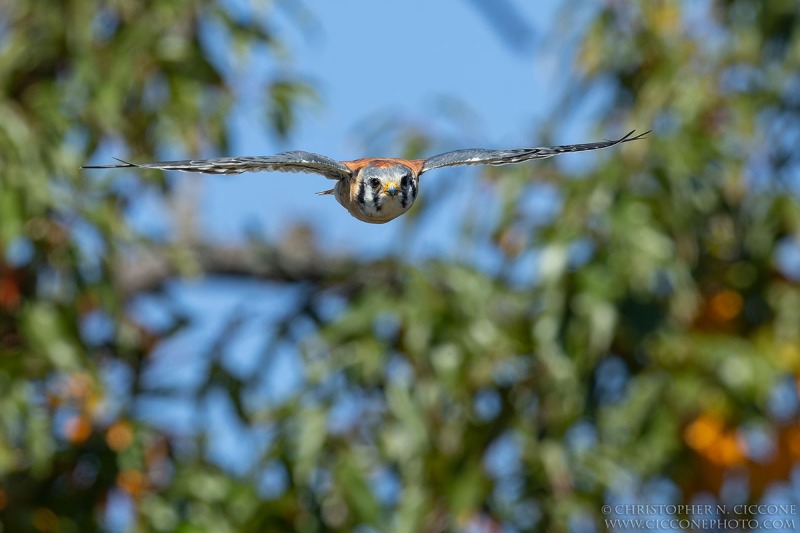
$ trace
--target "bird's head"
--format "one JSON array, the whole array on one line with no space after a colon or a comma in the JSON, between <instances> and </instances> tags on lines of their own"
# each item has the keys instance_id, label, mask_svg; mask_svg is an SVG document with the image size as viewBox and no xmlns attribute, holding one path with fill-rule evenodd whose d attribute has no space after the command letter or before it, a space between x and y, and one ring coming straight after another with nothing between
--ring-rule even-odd
<instances>
[{"instance_id":1,"label":"bird's head","mask_svg":"<svg viewBox=\"0 0 800 533\"><path fill-rule=\"evenodd\" d=\"M413 204L418 194L418 180L417 173L409 166L395 160L375 160L358 170L348 188L348 205L342 202L355 217L364 221L376 223L385 223L405 213Z\"/></svg>"}]
</instances>

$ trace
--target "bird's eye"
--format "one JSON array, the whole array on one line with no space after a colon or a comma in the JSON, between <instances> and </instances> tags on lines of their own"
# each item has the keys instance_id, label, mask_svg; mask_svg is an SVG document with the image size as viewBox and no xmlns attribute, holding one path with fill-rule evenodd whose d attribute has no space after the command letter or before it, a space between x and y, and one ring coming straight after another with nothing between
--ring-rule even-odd
<instances>
[{"instance_id":1,"label":"bird's eye","mask_svg":"<svg viewBox=\"0 0 800 533\"><path fill-rule=\"evenodd\" d=\"M373 178L369 180L369 184L373 189L377 189L380 185L381 184L380 180L376 178Z\"/></svg>"},{"instance_id":2,"label":"bird's eye","mask_svg":"<svg viewBox=\"0 0 800 533\"><path fill-rule=\"evenodd\" d=\"M408 175L404 175L401 180L400 184L403 189L407 188L409 184L409 177Z\"/></svg>"}]
</instances>

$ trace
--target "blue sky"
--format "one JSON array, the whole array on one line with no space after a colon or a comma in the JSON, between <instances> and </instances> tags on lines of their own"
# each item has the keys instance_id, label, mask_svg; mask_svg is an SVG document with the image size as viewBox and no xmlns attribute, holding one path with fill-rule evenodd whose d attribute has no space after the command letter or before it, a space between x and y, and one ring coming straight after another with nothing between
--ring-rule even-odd
<instances>
[{"instance_id":1,"label":"blue sky","mask_svg":"<svg viewBox=\"0 0 800 533\"><path fill-rule=\"evenodd\" d=\"M510 0L522 23L531 30L531 43L525 50L513 49L502 39L502 28L493 25L467 0L412 1L391 3L352 0L340 2L309 2L307 6L315 20L301 28L287 16L279 16L274 26L289 44L290 56L284 63L265 55L253 61L256 72L241 82L241 103L232 117L233 151L243 155L268 154L291 149L301 149L345 159L397 153L372 153L370 144L383 144L384 152L392 152L391 143L370 143L363 128L390 114L400 118L402 122L447 138L450 142L440 150L477 146L498 147L525 146L535 142L535 128L541 119L550 114L566 72L559 63L566 51L540 43L542 35L549 31L559 1L525 2ZM201 177L202 226L212 235L228 239L240 234L244 225L260 225L270 236L279 237L287 226L302 220L318 230L330 246L370 254L383 252L400 229L401 223L375 226L357 222L330 197L318 197L313 194L330 186L326 179L311 175L254 174L231 177ZM285 143L263 134L261 114L252 112L259 98L257 80L287 71L311 80L319 90L322 104L303 111L299 126ZM440 223L431 225L440 229L420 242L421 249L445 249L451 230ZM459 196L465 198L480 188L475 171L459 168ZM441 99L448 98L453 107L463 106L465 119L457 124L441 115ZM423 193L444 185L441 171L425 177ZM393 132L381 131L390 139Z\"/></svg>"},{"instance_id":2,"label":"blue sky","mask_svg":"<svg viewBox=\"0 0 800 533\"><path fill-rule=\"evenodd\" d=\"M378 126L387 116L444 141L431 152L470 147L509 148L542 144L537 131L544 118L553 116L564 86L571 79L575 39L594 8L589 4L583 13L570 12L568 21L559 10L560 0L525 2L518 0L412 0L394 3L347 0L339 2L309 2L305 7L311 17L291 16L287 7L268 11L269 24L289 53L280 60L273 53L257 50L244 61L225 47L219 35L209 40L212 59L231 70L238 102L230 118L231 153L202 155L264 155L292 149L317 152L339 159L399 155L393 141L402 131L397 123ZM203 235L228 242L240 239L253 228L277 240L297 222L311 225L330 249L374 257L391 251L402 229L402 218L385 225L369 225L353 219L331 196L319 197L313 193L329 188L332 182L316 175L264 173L220 177L174 173L172 177L191 200ZM481 183L475 168L463 167L427 174L420 186L424 197L446 192L448 197L412 244L411 257L452 255L457 214L478 197L491 217L491 190ZM321 102L301 109L299 121L288 140L282 141L265 132L265 114L259 107L265 82L287 72L310 81L319 91ZM556 134L555 142L586 142L599 135L586 127L591 116L570 110L571 118ZM138 227L162 233L165 212L151 201L141 202L132 217ZM485 16L482 5L511 13L514 29L528 31L523 46L511 46L505 25ZM264 16L260 1L225 0L239 16ZM597 156L577 153L558 165L579 166ZM169 153L168 158L184 158L195 154ZM602 132L604 138L621 132Z\"/></svg>"}]
</instances>

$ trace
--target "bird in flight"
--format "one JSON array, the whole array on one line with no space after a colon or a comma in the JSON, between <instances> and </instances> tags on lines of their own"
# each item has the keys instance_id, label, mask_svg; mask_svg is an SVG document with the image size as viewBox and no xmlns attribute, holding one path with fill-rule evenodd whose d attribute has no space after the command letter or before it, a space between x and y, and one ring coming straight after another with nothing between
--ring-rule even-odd
<instances>
[{"instance_id":1,"label":"bird in flight","mask_svg":"<svg viewBox=\"0 0 800 533\"><path fill-rule=\"evenodd\" d=\"M650 131L634 136L634 130L621 138L592 143L502 150L466 149L443 153L424 159L411 160L396 158L366 158L349 161L338 161L322 155L301 151L291 151L269 156L229 157L134 164L119 160L120 164L100 166L84 166L85 169L110 168L138 168L219 174L268 171L315 173L336 181L334 188L317 193L323 195L331 194L353 217L365 222L378 224L385 223L407 212L415 202L419 192L419 177L424 173L438 168L463 165L505 165L546 158L565 153L596 150L643 138Z\"/></svg>"}]
</instances>

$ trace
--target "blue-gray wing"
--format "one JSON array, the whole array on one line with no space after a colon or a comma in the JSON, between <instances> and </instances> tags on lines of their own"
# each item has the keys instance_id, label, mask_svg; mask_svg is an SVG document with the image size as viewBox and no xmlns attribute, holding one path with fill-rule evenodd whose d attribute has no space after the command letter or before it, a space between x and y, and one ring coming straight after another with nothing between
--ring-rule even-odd
<instances>
[{"instance_id":1,"label":"blue-gray wing","mask_svg":"<svg viewBox=\"0 0 800 533\"><path fill-rule=\"evenodd\" d=\"M236 174L246 172L277 171L282 172L300 172L320 174L330 179L337 180L351 176L351 171L342 163L322 155L301 151L292 151L269 156L226 157L210 159L172 161L136 164L119 160L121 164L102 166L85 166L81 168L127 168L131 167L215 174Z\"/></svg>"},{"instance_id":2,"label":"blue-gray wing","mask_svg":"<svg viewBox=\"0 0 800 533\"><path fill-rule=\"evenodd\" d=\"M426 159L419 174L427 171L442 167L462 165L503 165L519 163L535 159L542 159L565 153L596 150L643 138L649 131L633 137L634 131L632 131L620 139L593 143L501 150L471 149L460 150L439 154Z\"/></svg>"}]
</instances>

